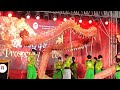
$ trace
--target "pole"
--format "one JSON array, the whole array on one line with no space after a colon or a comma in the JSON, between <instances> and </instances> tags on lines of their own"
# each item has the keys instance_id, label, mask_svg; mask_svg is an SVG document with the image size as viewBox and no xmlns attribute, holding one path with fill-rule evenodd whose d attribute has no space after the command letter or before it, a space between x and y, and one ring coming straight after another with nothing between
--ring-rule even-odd
<instances>
[{"instance_id":1,"label":"pole","mask_svg":"<svg viewBox=\"0 0 120 90\"><path fill-rule=\"evenodd\" d=\"M72 35L71 34L72 34L70 29L70 44L71 55L73 56L72 44Z\"/></svg>"}]
</instances>

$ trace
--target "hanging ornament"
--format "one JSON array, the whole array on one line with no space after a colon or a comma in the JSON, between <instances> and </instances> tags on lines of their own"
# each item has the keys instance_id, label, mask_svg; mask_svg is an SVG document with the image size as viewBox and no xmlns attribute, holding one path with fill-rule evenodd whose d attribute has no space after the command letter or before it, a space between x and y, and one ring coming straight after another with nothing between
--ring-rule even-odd
<instances>
[{"instance_id":1,"label":"hanging ornament","mask_svg":"<svg viewBox=\"0 0 120 90\"><path fill-rule=\"evenodd\" d=\"M63 43L63 34L60 38L59 36L57 40L56 39L56 44L60 44Z\"/></svg>"}]
</instances>

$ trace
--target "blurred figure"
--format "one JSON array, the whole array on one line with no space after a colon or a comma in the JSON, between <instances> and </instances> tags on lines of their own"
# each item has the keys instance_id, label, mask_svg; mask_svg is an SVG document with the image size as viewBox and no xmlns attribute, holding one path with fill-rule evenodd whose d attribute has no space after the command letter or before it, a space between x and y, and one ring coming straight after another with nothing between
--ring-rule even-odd
<instances>
[{"instance_id":1,"label":"blurred figure","mask_svg":"<svg viewBox=\"0 0 120 90\"><path fill-rule=\"evenodd\" d=\"M94 57L94 60L97 61L97 57Z\"/></svg>"},{"instance_id":2,"label":"blurred figure","mask_svg":"<svg viewBox=\"0 0 120 90\"><path fill-rule=\"evenodd\" d=\"M120 79L120 58L116 58L116 62L117 62L115 69L116 69L115 77L116 79Z\"/></svg>"},{"instance_id":3,"label":"blurred figure","mask_svg":"<svg viewBox=\"0 0 120 90\"><path fill-rule=\"evenodd\" d=\"M78 65L77 67L77 63L75 61L75 57L72 57L72 61L73 61L70 67L72 72L72 79L77 79L77 70L76 72Z\"/></svg>"},{"instance_id":4,"label":"blurred figure","mask_svg":"<svg viewBox=\"0 0 120 90\"><path fill-rule=\"evenodd\" d=\"M98 58L95 63L95 74L100 73L102 70L103 65L102 60L102 55L99 55Z\"/></svg>"},{"instance_id":5,"label":"blurred figure","mask_svg":"<svg viewBox=\"0 0 120 90\"><path fill-rule=\"evenodd\" d=\"M72 62L72 57L68 57L70 56L67 54L65 54L64 69L63 79L71 79L71 71L70 66Z\"/></svg>"},{"instance_id":6,"label":"blurred figure","mask_svg":"<svg viewBox=\"0 0 120 90\"><path fill-rule=\"evenodd\" d=\"M85 77L83 78L88 79L94 79L94 68L95 60L91 58L93 57L90 55L87 56L88 60L85 62L86 68L86 70Z\"/></svg>"},{"instance_id":7,"label":"blurred figure","mask_svg":"<svg viewBox=\"0 0 120 90\"><path fill-rule=\"evenodd\" d=\"M98 57L94 57L95 62L94 65L94 69L96 64L97 58ZM95 68L94 70L94 75L95 73Z\"/></svg>"},{"instance_id":8,"label":"blurred figure","mask_svg":"<svg viewBox=\"0 0 120 90\"><path fill-rule=\"evenodd\" d=\"M37 51L34 49L32 49L31 53L28 57L27 71L27 79L36 79L37 78L37 74L36 67L37 69L35 62L36 64L36 59Z\"/></svg>"},{"instance_id":9,"label":"blurred figure","mask_svg":"<svg viewBox=\"0 0 120 90\"><path fill-rule=\"evenodd\" d=\"M63 69L62 71L63 65L63 61L62 63L61 57L58 57L58 61L56 63L55 61L54 67L55 73L54 71L53 79L62 79L63 75Z\"/></svg>"}]
</instances>

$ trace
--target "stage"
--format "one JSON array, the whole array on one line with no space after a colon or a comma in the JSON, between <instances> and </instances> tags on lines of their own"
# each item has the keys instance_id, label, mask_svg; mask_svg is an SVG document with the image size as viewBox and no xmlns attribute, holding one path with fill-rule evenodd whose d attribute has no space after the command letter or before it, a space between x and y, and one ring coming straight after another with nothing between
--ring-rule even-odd
<instances>
[{"instance_id":1,"label":"stage","mask_svg":"<svg viewBox=\"0 0 120 90\"><path fill-rule=\"evenodd\" d=\"M28 57L31 53L31 49L35 49L38 52L36 58L37 75L37 79L45 79L45 77L48 79L52 78L55 68L54 70L54 65L58 58L59 57L61 57L63 63L65 60L64 55L67 54L72 57L75 57L75 62L76 62L78 66L76 70L78 79L84 79L86 68L85 64L87 59L87 55L91 55L93 57L91 58L98 57L98 55L102 55L103 56L102 61L103 65L102 67L103 69L101 73L97 74L96 74L94 79L106 79L104 78L114 79L116 60L115 55L119 54L118 47L119 40L120 36L118 19L117 17L105 16L98 16L82 15L79 13L76 14L56 12L45 12L40 11L39 13L35 14L37 12L27 12L23 11L15 13L14 11L12 12L6 11L5 14L0 16L0 43L1 41L0 48L0 59L3 60L10 60L8 71L8 79L27 79L27 73ZM19 15L21 16L16 16Z\"/></svg>"}]
</instances>

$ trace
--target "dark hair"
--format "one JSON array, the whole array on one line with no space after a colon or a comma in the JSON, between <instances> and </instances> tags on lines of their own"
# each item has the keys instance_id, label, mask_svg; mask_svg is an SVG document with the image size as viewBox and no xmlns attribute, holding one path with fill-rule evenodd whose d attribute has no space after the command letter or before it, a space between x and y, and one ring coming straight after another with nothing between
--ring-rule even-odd
<instances>
[{"instance_id":1,"label":"dark hair","mask_svg":"<svg viewBox=\"0 0 120 90\"><path fill-rule=\"evenodd\" d=\"M57 58L61 60L61 57L59 57Z\"/></svg>"},{"instance_id":2,"label":"dark hair","mask_svg":"<svg viewBox=\"0 0 120 90\"><path fill-rule=\"evenodd\" d=\"M93 57L91 55L87 55L87 58L90 59Z\"/></svg>"},{"instance_id":3,"label":"dark hair","mask_svg":"<svg viewBox=\"0 0 120 90\"><path fill-rule=\"evenodd\" d=\"M97 60L97 57L94 57L95 60Z\"/></svg>"},{"instance_id":4,"label":"dark hair","mask_svg":"<svg viewBox=\"0 0 120 90\"><path fill-rule=\"evenodd\" d=\"M34 49L32 49L32 52L35 52L37 55L37 51Z\"/></svg>"},{"instance_id":5,"label":"dark hair","mask_svg":"<svg viewBox=\"0 0 120 90\"><path fill-rule=\"evenodd\" d=\"M65 54L65 58L66 58L70 55L67 54Z\"/></svg>"},{"instance_id":6,"label":"dark hair","mask_svg":"<svg viewBox=\"0 0 120 90\"><path fill-rule=\"evenodd\" d=\"M116 58L120 58L118 57L119 55L118 53L115 57Z\"/></svg>"},{"instance_id":7,"label":"dark hair","mask_svg":"<svg viewBox=\"0 0 120 90\"><path fill-rule=\"evenodd\" d=\"M73 64L75 61L74 62L75 58L75 57L72 57Z\"/></svg>"},{"instance_id":8,"label":"dark hair","mask_svg":"<svg viewBox=\"0 0 120 90\"><path fill-rule=\"evenodd\" d=\"M72 60L75 60L75 57L72 57Z\"/></svg>"},{"instance_id":9,"label":"dark hair","mask_svg":"<svg viewBox=\"0 0 120 90\"><path fill-rule=\"evenodd\" d=\"M117 63L120 62L120 59L118 58L116 58L116 61Z\"/></svg>"},{"instance_id":10,"label":"dark hair","mask_svg":"<svg viewBox=\"0 0 120 90\"><path fill-rule=\"evenodd\" d=\"M98 55L98 59L103 58L102 55Z\"/></svg>"}]
</instances>

